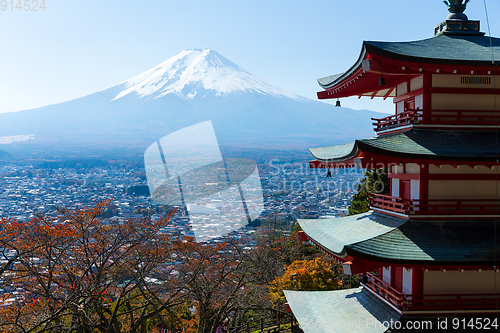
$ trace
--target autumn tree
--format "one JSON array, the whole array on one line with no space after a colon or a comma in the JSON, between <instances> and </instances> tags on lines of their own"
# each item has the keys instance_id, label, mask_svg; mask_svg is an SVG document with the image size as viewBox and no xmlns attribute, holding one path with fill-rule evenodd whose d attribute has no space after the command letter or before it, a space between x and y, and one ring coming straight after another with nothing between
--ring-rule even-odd
<instances>
[{"instance_id":1,"label":"autumn tree","mask_svg":"<svg viewBox=\"0 0 500 333\"><path fill-rule=\"evenodd\" d=\"M273 305L270 300L269 291L270 285L277 277L281 277L285 272L285 268L298 260L313 259L317 257L327 260L326 256L310 244L303 244L298 237L298 231L294 227L292 233L288 236L278 230L273 229L275 223L270 223L268 228L262 228L253 234L251 242L256 244L253 250L247 252L247 256L244 265L247 272L247 282L245 287L247 292L243 299L241 307L235 320L236 324L242 323L251 316L253 319L266 318L274 314L274 310ZM287 222L288 228L291 229L291 223ZM279 229L283 229L285 225L278 226Z\"/></svg>"},{"instance_id":2,"label":"autumn tree","mask_svg":"<svg viewBox=\"0 0 500 333\"><path fill-rule=\"evenodd\" d=\"M2 235L0 243L5 259L1 268L0 288L6 290L1 299L0 326L4 331L23 332L126 332L149 331L155 325L164 321L163 316L169 309L182 303L180 286L168 271L173 249L169 238L158 231L169 221L165 220L153 223L142 220L129 220L118 224L99 217L108 203L104 202L93 207L77 211L62 211L58 218L39 216L25 223L9 220L1 220Z\"/></svg>"},{"instance_id":3,"label":"autumn tree","mask_svg":"<svg viewBox=\"0 0 500 333\"><path fill-rule=\"evenodd\" d=\"M335 272L335 265L324 261L319 258L308 260L301 260L295 261L285 269L285 273L281 276L276 278L271 284L270 291L270 299L273 304L283 303L285 300L283 290L319 291L334 290L339 289L340 285L340 281L339 277Z\"/></svg>"},{"instance_id":4,"label":"autumn tree","mask_svg":"<svg viewBox=\"0 0 500 333\"><path fill-rule=\"evenodd\" d=\"M23 332L151 332L158 328L167 328L173 331L213 333L225 318L230 318L233 324L241 323L251 311L264 313L271 308L268 288L276 278L287 275L285 268L298 261L324 256L311 246L301 244L295 231L290 237L267 227L250 241L256 243L256 249L247 249L238 241L228 238L216 243L197 243L192 237L175 238L159 232L168 223L168 219L154 222L144 219L135 219L116 222L105 218L103 213L110 202L104 202L82 210L60 210L58 217L40 215L24 223L5 219L0 220L0 289L5 290L0 296L0 331Z\"/></svg>"},{"instance_id":5,"label":"autumn tree","mask_svg":"<svg viewBox=\"0 0 500 333\"><path fill-rule=\"evenodd\" d=\"M245 255L237 241L230 239L213 244L207 243L197 243L191 238L185 238L175 242L175 247L178 258L182 263L176 270L180 281L185 288L186 296L195 302L196 314L198 318L198 333L208 333L215 332L218 326L222 324L223 320L239 309L238 305L247 292L245 286L247 279L247 272L244 268Z\"/></svg>"}]
</instances>

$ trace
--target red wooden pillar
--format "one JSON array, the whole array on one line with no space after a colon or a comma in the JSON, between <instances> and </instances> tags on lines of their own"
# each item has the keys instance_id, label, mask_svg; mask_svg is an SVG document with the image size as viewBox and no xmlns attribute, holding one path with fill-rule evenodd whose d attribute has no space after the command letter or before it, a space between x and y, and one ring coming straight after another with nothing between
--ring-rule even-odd
<instances>
[{"instance_id":1,"label":"red wooden pillar","mask_svg":"<svg viewBox=\"0 0 500 333\"><path fill-rule=\"evenodd\" d=\"M419 189L420 195L419 193L420 198L419 199L423 201L425 203L428 199L428 194L429 176L428 178L429 172L429 164L424 164L423 167L421 165L420 172L420 191Z\"/></svg>"},{"instance_id":2,"label":"red wooden pillar","mask_svg":"<svg viewBox=\"0 0 500 333\"><path fill-rule=\"evenodd\" d=\"M402 292L403 276L403 267L393 267L394 273L394 281L392 286L397 290L397 291Z\"/></svg>"},{"instance_id":3,"label":"red wooden pillar","mask_svg":"<svg viewBox=\"0 0 500 333\"><path fill-rule=\"evenodd\" d=\"M411 188L410 181L401 181L400 184L401 184L400 191L400 198L408 200L410 200L411 196Z\"/></svg>"},{"instance_id":4,"label":"red wooden pillar","mask_svg":"<svg viewBox=\"0 0 500 333\"><path fill-rule=\"evenodd\" d=\"M412 294L423 294L423 284L424 270L415 268L413 271L412 280Z\"/></svg>"},{"instance_id":5,"label":"red wooden pillar","mask_svg":"<svg viewBox=\"0 0 500 333\"><path fill-rule=\"evenodd\" d=\"M424 74L423 77L423 86L424 90L423 97L423 110L431 110L432 106L432 95L429 91L431 90L432 86L432 74Z\"/></svg>"}]
</instances>

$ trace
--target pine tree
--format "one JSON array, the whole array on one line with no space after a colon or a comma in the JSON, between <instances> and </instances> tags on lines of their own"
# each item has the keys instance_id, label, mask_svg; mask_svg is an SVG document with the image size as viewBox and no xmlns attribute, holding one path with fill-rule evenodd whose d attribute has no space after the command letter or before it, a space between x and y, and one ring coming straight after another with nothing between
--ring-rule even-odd
<instances>
[{"instance_id":1,"label":"pine tree","mask_svg":"<svg viewBox=\"0 0 500 333\"><path fill-rule=\"evenodd\" d=\"M365 171L365 177L363 178L358 186L358 190L351 201L351 204L349 208L349 215L353 215L363 213L369 211L370 196L372 193L383 194L389 194L390 188L390 180L387 173L388 169L373 169Z\"/></svg>"}]
</instances>

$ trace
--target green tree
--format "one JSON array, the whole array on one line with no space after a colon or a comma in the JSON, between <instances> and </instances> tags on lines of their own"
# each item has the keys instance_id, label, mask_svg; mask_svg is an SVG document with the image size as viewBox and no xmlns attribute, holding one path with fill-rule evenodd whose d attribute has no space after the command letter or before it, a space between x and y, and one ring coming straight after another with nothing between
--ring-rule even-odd
<instances>
[{"instance_id":1,"label":"green tree","mask_svg":"<svg viewBox=\"0 0 500 333\"><path fill-rule=\"evenodd\" d=\"M365 171L365 177L363 178L358 186L358 190L351 201L351 205L349 207L349 215L353 215L363 213L369 211L370 203L370 197L372 193L381 194L389 194L390 188L390 180L387 172L387 168L382 169L373 169Z\"/></svg>"}]
</instances>

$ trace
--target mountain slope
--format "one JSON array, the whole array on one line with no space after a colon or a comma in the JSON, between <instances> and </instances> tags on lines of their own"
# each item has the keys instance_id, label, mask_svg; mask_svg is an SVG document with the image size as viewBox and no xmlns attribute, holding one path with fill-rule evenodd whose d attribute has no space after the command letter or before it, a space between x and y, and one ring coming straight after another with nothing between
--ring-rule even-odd
<instances>
[{"instance_id":1,"label":"mountain slope","mask_svg":"<svg viewBox=\"0 0 500 333\"><path fill-rule=\"evenodd\" d=\"M125 149L139 155L154 141L172 132L203 121L211 120L221 146L268 148L304 149L309 146L327 145L348 142L360 137L368 137L373 135L370 118L381 114L369 111L356 111L306 99L275 87L257 78L212 50L186 50L163 63L131 79L99 92L67 102L26 111L0 114L0 136L34 134L33 140L0 146L4 150L14 155L31 154L51 151L60 154L76 155L81 154L119 152Z\"/></svg>"},{"instance_id":2,"label":"mountain slope","mask_svg":"<svg viewBox=\"0 0 500 333\"><path fill-rule=\"evenodd\" d=\"M246 91L257 92L286 97L299 98L293 94L272 86L250 74L246 70L230 61L211 49L203 50L186 50L155 67L133 78L122 83L126 89L120 92L114 99L118 99L131 93L135 93L141 97L151 96L158 98L172 93L187 98L194 98L199 91L215 91L217 95Z\"/></svg>"},{"instance_id":3,"label":"mountain slope","mask_svg":"<svg viewBox=\"0 0 500 333\"><path fill-rule=\"evenodd\" d=\"M1 158L5 159L11 156L9 155L11 154L9 154L2 150L0 150L0 160Z\"/></svg>"}]
</instances>

